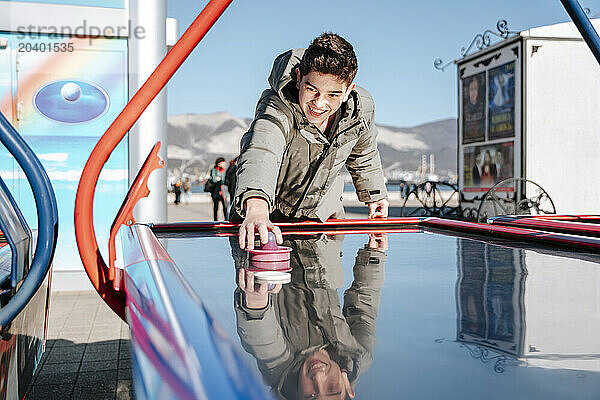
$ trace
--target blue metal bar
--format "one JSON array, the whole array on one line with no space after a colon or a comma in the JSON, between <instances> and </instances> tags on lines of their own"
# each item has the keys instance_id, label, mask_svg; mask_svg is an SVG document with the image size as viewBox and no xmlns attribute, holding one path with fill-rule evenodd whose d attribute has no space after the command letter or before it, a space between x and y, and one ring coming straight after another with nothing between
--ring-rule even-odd
<instances>
[{"instance_id":1,"label":"blue metal bar","mask_svg":"<svg viewBox=\"0 0 600 400\"><path fill-rule=\"evenodd\" d=\"M561 0L561 2L576 26L598 62L600 64L600 38L582 7L577 0Z\"/></svg>"},{"instance_id":2,"label":"blue metal bar","mask_svg":"<svg viewBox=\"0 0 600 400\"><path fill-rule=\"evenodd\" d=\"M4 234L11 250L12 261L11 262L11 274L10 279L12 288L15 289L27 272L31 262L31 243L32 233L27 223L9 190L2 179L0 177L0 228Z\"/></svg>"},{"instance_id":3,"label":"blue metal bar","mask_svg":"<svg viewBox=\"0 0 600 400\"><path fill-rule=\"evenodd\" d=\"M20 165L27 178L33 192L37 211L38 223L38 231L35 254L28 274L21 286L12 298L0 311L0 328L7 326L24 308L40 287L48 272L52 261L57 241L58 227L58 218L56 198L49 179L40 161L31 149L6 118L0 112L0 140Z\"/></svg>"}]
</instances>

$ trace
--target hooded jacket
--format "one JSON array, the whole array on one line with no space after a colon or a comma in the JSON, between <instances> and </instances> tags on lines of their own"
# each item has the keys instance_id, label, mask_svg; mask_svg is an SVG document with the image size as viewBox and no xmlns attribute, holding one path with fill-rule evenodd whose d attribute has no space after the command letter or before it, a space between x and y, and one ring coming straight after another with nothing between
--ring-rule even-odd
<instances>
[{"instance_id":1,"label":"hooded jacket","mask_svg":"<svg viewBox=\"0 0 600 400\"><path fill-rule=\"evenodd\" d=\"M240 217L244 217L244 202L250 197L260 197L268 202L270 214L276 212L286 218L309 218L324 221L333 216L343 217L342 199L343 183L340 172L345 165L352 178L359 200L366 203L384 199L387 195L380 158L376 143L377 131L374 122L374 101L367 91L359 87L351 91L348 100L341 105L342 114L329 139L307 120L299 105L295 69L299 64L305 49L295 49L282 54L275 59L269 79L270 88L263 92L256 108L255 117L249 129L241 138L241 151L238 167L234 209Z\"/></svg>"}]
</instances>

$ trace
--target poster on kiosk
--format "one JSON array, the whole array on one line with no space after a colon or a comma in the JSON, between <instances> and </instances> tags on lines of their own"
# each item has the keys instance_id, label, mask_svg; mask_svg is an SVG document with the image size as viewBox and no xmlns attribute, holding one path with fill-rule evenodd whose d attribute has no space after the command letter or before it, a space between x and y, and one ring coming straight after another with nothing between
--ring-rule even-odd
<instances>
[{"instance_id":1,"label":"poster on kiosk","mask_svg":"<svg viewBox=\"0 0 600 400\"><path fill-rule=\"evenodd\" d=\"M459 113L458 157L459 161L459 186L465 201L476 201L481 199L489 189L506 178L521 177L521 63L520 59L521 49L521 42L512 42L500 48L496 48L473 57L462 60L458 67ZM499 191L513 192L514 187L502 187Z\"/></svg>"}]
</instances>

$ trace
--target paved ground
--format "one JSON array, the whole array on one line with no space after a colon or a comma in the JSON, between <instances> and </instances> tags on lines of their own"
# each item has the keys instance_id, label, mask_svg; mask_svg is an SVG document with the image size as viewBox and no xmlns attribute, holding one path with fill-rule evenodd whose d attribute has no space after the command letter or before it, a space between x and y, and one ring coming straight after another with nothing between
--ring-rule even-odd
<instances>
[{"instance_id":1,"label":"paved ground","mask_svg":"<svg viewBox=\"0 0 600 400\"><path fill-rule=\"evenodd\" d=\"M52 294L50 304L47 346L32 385L25 399L83 399L87 400L104 399L128 399L133 398L131 375L131 356L128 326L107 306L95 292L61 292Z\"/></svg>"},{"instance_id":2,"label":"paved ground","mask_svg":"<svg viewBox=\"0 0 600 400\"><path fill-rule=\"evenodd\" d=\"M208 194L203 193L201 194L194 194L191 202L187 204L181 203L178 205L174 205L170 196L170 202L168 206L168 217L170 222L181 221L210 221L213 219L212 202ZM346 213L346 218L366 218L368 214L368 208L362 203L358 201L354 193L344 193L344 200L343 202ZM389 213L389 217L398 217L402 216L402 207L405 201L397 192L389 193L389 200L390 204ZM414 211L423 205L415 199L411 197L406 205L405 215L420 215ZM438 207L447 200L452 192L443 192L441 198L436 199ZM459 204L455 195L451 200L446 203L446 207L455 207ZM223 220L223 215L219 211L219 219ZM432 206L429 200L428 205Z\"/></svg>"},{"instance_id":3,"label":"paved ground","mask_svg":"<svg viewBox=\"0 0 600 400\"><path fill-rule=\"evenodd\" d=\"M48 334L46 349L33 381L26 396L28 400L74 399L89 400L121 400L133 398L131 369L131 356L128 326L116 316L95 291L55 292L51 295L49 315ZM170 203L168 207L169 221L212 220L212 204L199 202L175 206Z\"/></svg>"},{"instance_id":4,"label":"paved ground","mask_svg":"<svg viewBox=\"0 0 600 400\"><path fill-rule=\"evenodd\" d=\"M176 205L171 202L168 205L168 219L170 222L183 221L209 221L213 220L213 215L212 202L207 194L195 194L191 202L187 204L181 203ZM357 201L351 200L345 200L344 204L346 208L346 218L366 218L368 211L367 207ZM391 201L393 209L400 208L397 201ZM220 210L219 213L219 219L222 220L224 218Z\"/></svg>"},{"instance_id":5,"label":"paved ground","mask_svg":"<svg viewBox=\"0 0 600 400\"><path fill-rule=\"evenodd\" d=\"M168 222L189 221L213 221L213 216L212 201L206 196L195 196L194 201L187 204L181 203L177 205L169 202L167 212L168 214ZM223 219L223 216L220 210L219 215L219 219Z\"/></svg>"}]
</instances>

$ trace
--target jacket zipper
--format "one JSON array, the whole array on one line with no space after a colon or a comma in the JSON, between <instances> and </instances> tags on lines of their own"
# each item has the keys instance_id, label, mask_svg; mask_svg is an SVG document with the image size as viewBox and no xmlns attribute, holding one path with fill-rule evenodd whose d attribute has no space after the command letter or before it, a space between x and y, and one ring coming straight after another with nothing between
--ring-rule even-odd
<instances>
[{"instance_id":1,"label":"jacket zipper","mask_svg":"<svg viewBox=\"0 0 600 400\"><path fill-rule=\"evenodd\" d=\"M325 159L328 154L330 148L331 148L334 141L338 137L343 133L363 123L362 119L341 131L336 134L329 143L324 146L323 150L319 159L315 167L309 182L305 188L300 198L295 205L290 214L291 217L294 217L297 212L309 189L312 185L316 176L317 171L319 170L322 163Z\"/></svg>"}]
</instances>

